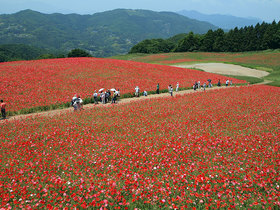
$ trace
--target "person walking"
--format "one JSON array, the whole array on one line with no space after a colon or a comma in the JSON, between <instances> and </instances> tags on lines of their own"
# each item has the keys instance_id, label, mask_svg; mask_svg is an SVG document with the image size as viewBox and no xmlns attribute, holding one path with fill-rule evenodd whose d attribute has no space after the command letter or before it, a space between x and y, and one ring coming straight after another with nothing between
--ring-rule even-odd
<instances>
[{"instance_id":1,"label":"person walking","mask_svg":"<svg viewBox=\"0 0 280 210\"><path fill-rule=\"evenodd\" d=\"M78 94L76 102L77 104L77 110L81 111L83 108L83 101L79 95Z\"/></svg>"},{"instance_id":2,"label":"person walking","mask_svg":"<svg viewBox=\"0 0 280 210\"><path fill-rule=\"evenodd\" d=\"M172 97L173 95L173 88L170 84L170 89L169 90Z\"/></svg>"},{"instance_id":3,"label":"person walking","mask_svg":"<svg viewBox=\"0 0 280 210\"><path fill-rule=\"evenodd\" d=\"M179 82L177 82L176 88L176 92L178 92L179 88Z\"/></svg>"},{"instance_id":4,"label":"person walking","mask_svg":"<svg viewBox=\"0 0 280 210\"><path fill-rule=\"evenodd\" d=\"M143 96L147 96L148 94L146 90L143 91Z\"/></svg>"},{"instance_id":5,"label":"person walking","mask_svg":"<svg viewBox=\"0 0 280 210\"><path fill-rule=\"evenodd\" d=\"M197 87L196 83L196 81L193 85L193 89L195 92Z\"/></svg>"},{"instance_id":6,"label":"person walking","mask_svg":"<svg viewBox=\"0 0 280 210\"><path fill-rule=\"evenodd\" d=\"M93 95L95 105L96 104L98 104L98 95L96 91L96 89Z\"/></svg>"},{"instance_id":7,"label":"person walking","mask_svg":"<svg viewBox=\"0 0 280 210\"><path fill-rule=\"evenodd\" d=\"M217 85L219 87L221 87L221 83L219 78Z\"/></svg>"},{"instance_id":8,"label":"person walking","mask_svg":"<svg viewBox=\"0 0 280 210\"><path fill-rule=\"evenodd\" d=\"M227 79L226 82L226 88L228 86L230 81Z\"/></svg>"},{"instance_id":9,"label":"person walking","mask_svg":"<svg viewBox=\"0 0 280 210\"><path fill-rule=\"evenodd\" d=\"M157 85L156 93L159 94L159 82Z\"/></svg>"},{"instance_id":10,"label":"person walking","mask_svg":"<svg viewBox=\"0 0 280 210\"><path fill-rule=\"evenodd\" d=\"M101 92L101 98L102 104L105 104L106 102L106 97L105 99L106 95L105 97L105 92Z\"/></svg>"},{"instance_id":11,"label":"person walking","mask_svg":"<svg viewBox=\"0 0 280 210\"><path fill-rule=\"evenodd\" d=\"M209 82L208 87L211 88L212 87L211 80L212 79L208 79L208 84Z\"/></svg>"},{"instance_id":12,"label":"person walking","mask_svg":"<svg viewBox=\"0 0 280 210\"><path fill-rule=\"evenodd\" d=\"M119 88L116 92L118 98L119 96L120 98L120 92Z\"/></svg>"},{"instance_id":13,"label":"person walking","mask_svg":"<svg viewBox=\"0 0 280 210\"><path fill-rule=\"evenodd\" d=\"M105 92L105 97L106 103L110 101L111 97L111 93L109 89L108 89L106 93Z\"/></svg>"},{"instance_id":14,"label":"person walking","mask_svg":"<svg viewBox=\"0 0 280 210\"><path fill-rule=\"evenodd\" d=\"M0 104L2 117L4 119L6 119L6 104L2 99Z\"/></svg>"},{"instance_id":15,"label":"person walking","mask_svg":"<svg viewBox=\"0 0 280 210\"><path fill-rule=\"evenodd\" d=\"M204 92L206 87L206 85L207 87L206 82L204 82L203 86Z\"/></svg>"},{"instance_id":16,"label":"person walking","mask_svg":"<svg viewBox=\"0 0 280 210\"><path fill-rule=\"evenodd\" d=\"M137 85L136 87L135 90L135 96L138 97L141 95L139 94L140 92L140 89Z\"/></svg>"},{"instance_id":17,"label":"person walking","mask_svg":"<svg viewBox=\"0 0 280 210\"><path fill-rule=\"evenodd\" d=\"M77 103L78 97L77 99L77 94L75 94L72 99L71 102L72 107L73 105L74 111L76 111L78 107L77 108Z\"/></svg>"},{"instance_id":18,"label":"person walking","mask_svg":"<svg viewBox=\"0 0 280 210\"><path fill-rule=\"evenodd\" d=\"M116 103L117 97L117 91L114 91L111 104Z\"/></svg>"}]
</instances>

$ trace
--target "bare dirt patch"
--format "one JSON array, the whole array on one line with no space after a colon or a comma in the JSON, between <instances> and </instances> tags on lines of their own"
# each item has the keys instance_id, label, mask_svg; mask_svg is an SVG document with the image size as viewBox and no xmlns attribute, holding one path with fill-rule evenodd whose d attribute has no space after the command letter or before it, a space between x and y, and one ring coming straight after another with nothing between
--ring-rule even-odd
<instances>
[{"instance_id":1,"label":"bare dirt patch","mask_svg":"<svg viewBox=\"0 0 280 210\"><path fill-rule=\"evenodd\" d=\"M174 66L184 68L191 68L204 70L204 71L217 74L230 75L243 76L247 76L261 78L266 76L270 74L269 73L264 71L248 68L237 65L232 64L216 63L198 63L200 64L182 65L172 65Z\"/></svg>"}]
</instances>

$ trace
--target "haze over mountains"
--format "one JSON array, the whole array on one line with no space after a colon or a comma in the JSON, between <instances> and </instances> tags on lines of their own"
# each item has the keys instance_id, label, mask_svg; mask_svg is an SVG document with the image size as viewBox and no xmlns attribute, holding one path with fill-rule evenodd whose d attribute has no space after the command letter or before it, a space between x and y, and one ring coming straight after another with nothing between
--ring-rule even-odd
<instances>
[{"instance_id":1,"label":"haze over mountains","mask_svg":"<svg viewBox=\"0 0 280 210\"><path fill-rule=\"evenodd\" d=\"M240 28L242 27L249 26L253 25L253 26L259 23L264 22L260 19L256 18L247 18L237 17L230 15L226 15L216 14L208 15L200 13L196 11L191 11L184 10L177 12L177 13L185 16L190 18L202 21L206 21L220 28L230 30L228 29L232 29L236 27Z\"/></svg>"}]
</instances>

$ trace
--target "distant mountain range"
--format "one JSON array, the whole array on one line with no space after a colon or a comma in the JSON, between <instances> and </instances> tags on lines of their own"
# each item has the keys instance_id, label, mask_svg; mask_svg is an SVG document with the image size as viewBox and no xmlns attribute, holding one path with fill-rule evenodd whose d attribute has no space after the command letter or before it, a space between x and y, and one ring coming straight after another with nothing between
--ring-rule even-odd
<instances>
[{"instance_id":1,"label":"distant mountain range","mask_svg":"<svg viewBox=\"0 0 280 210\"><path fill-rule=\"evenodd\" d=\"M127 53L131 47L145 39L158 38L167 38L180 33L187 33L191 31L195 33L205 33L210 29L216 30L217 27L207 22L191 19L173 12L157 12L146 10L138 10L119 9L98 13L91 15L86 15L70 14L66 15L57 13L53 14L45 14L30 10L25 10L14 14L4 15L0 15L0 44L26 44L50 50L69 51L74 48L78 48L90 51L93 56L100 57L105 57L114 55Z\"/></svg>"},{"instance_id":2,"label":"distant mountain range","mask_svg":"<svg viewBox=\"0 0 280 210\"><path fill-rule=\"evenodd\" d=\"M257 23L261 23L264 22L260 19L254 18L245 18L237 17L229 15L222 15L218 14L208 15L200 13L196 11L191 11L183 10L176 13L183 15L187 17L201 21L206 21L220 28L228 30L230 29L234 29L236 27L240 28L242 27L249 26L253 25L254 27Z\"/></svg>"}]
</instances>

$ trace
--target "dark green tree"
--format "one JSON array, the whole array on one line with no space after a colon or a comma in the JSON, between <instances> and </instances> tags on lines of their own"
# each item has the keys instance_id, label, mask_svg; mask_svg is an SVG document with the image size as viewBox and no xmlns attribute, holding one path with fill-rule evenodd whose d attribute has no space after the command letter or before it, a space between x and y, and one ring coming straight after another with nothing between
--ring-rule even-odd
<instances>
[{"instance_id":1,"label":"dark green tree","mask_svg":"<svg viewBox=\"0 0 280 210\"><path fill-rule=\"evenodd\" d=\"M221 52L225 51L225 45L224 47L225 43L225 36L224 38L225 34L224 31L221 29L219 29L214 32L215 40L214 44L213 45L213 51L216 52Z\"/></svg>"},{"instance_id":2,"label":"dark green tree","mask_svg":"<svg viewBox=\"0 0 280 210\"><path fill-rule=\"evenodd\" d=\"M213 51L213 47L215 40L215 36L213 31L211 30L209 30L203 37L201 43L200 50L202 51L211 52Z\"/></svg>"},{"instance_id":3,"label":"dark green tree","mask_svg":"<svg viewBox=\"0 0 280 210\"><path fill-rule=\"evenodd\" d=\"M186 37L179 42L177 46L174 50L176 52L190 52L198 50L200 46L200 39L199 35L194 35L193 31L192 33L191 31Z\"/></svg>"},{"instance_id":4,"label":"dark green tree","mask_svg":"<svg viewBox=\"0 0 280 210\"><path fill-rule=\"evenodd\" d=\"M167 53L171 51L175 46L176 45L172 42L168 40L160 39L153 39L149 40L145 40L132 47L129 53L148 53L146 54L155 53Z\"/></svg>"},{"instance_id":5,"label":"dark green tree","mask_svg":"<svg viewBox=\"0 0 280 210\"><path fill-rule=\"evenodd\" d=\"M89 53L84 50L80 49L74 49L72 50L68 53L68 57L92 57Z\"/></svg>"},{"instance_id":6,"label":"dark green tree","mask_svg":"<svg viewBox=\"0 0 280 210\"><path fill-rule=\"evenodd\" d=\"M264 45L266 49L275 49L279 46L279 42L278 38L279 34L278 35L277 25L275 21L273 21L272 24L269 24L266 29L263 38L263 45Z\"/></svg>"}]
</instances>

